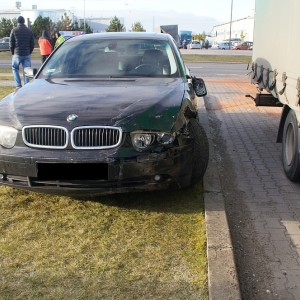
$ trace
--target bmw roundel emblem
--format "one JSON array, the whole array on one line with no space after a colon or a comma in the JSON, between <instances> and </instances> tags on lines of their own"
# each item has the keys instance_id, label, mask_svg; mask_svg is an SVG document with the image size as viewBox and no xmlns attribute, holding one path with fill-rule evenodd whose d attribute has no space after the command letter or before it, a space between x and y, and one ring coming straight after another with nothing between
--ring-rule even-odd
<instances>
[{"instance_id":1,"label":"bmw roundel emblem","mask_svg":"<svg viewBox=\"0 0 300 300\"><path fill-rule=\"evenodd\" d=\"M71 122L77 119L79 117L75 114L70 114L69 116L68 114L67 121L70 122Z\"/></svg>"}]
</instances>

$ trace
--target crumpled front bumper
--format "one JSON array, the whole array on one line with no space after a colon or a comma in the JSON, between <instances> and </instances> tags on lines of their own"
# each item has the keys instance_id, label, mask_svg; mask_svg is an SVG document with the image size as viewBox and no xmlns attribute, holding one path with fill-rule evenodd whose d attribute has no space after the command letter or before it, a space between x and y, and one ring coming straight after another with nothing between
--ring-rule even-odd
<instances>
[{"instance_id":1,"label":"crumpled front bumper","mask_svg":"<svg viewBox=\"0 0 300 300\"><path fill-rule=\"evenodd\" d=\"M127 156L119 157L107 153L95 151L64 151L50 151L31 149L25 154L21 150L11 155L1 153L0 158L0 184L6 185L18 188L42 192L67 195L90 194L108 194L166 189L173 185L176 187L185 187L190 185L192 163L191 159L192 155L192 150L190 146L185 145L184 147L176 147L161 153L154 153L140 154L136 156Z\"/></svg>"}]
</instances>

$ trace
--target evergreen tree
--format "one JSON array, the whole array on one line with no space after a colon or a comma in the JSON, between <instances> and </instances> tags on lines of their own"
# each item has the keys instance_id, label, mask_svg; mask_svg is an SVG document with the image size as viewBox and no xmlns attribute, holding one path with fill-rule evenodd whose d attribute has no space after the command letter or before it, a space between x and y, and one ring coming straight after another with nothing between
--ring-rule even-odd
<instances>
[{"instance_id":1,"label":"evergreen tree","mask_svg":"<svg viewBox=\"0 0 300 300\"><path fill-rule=\"evenodd\" d=\"M143 27L141 23L142 22L136 22L132 24L131 30L134 32L144 32L146 31Z\"/></svg>"},{"instance_id":2,"label":"evergreen tree","mask_svg":"<svg viewBox=\"0 0 300 300\"><path fill-rule=\"evenodd\" d=\"M55 25L49 17L47 17L43 18L42 16L38 16L36 20L34 22L31 27L31 29L35 37L35 38L39 38L41 35L43 30L49 31L48 32L50 35L54 30Z\"/></svg>"},{"instance_id":3,"label":"evergreen tree","mask_svg":"<svg viewBox=\"0 0 300 300\"><path fill-rule=\"evenodd\" d=\"M91 27L86 23L85 27L85 32L86 34L93 33L93 31ZM84 31L84 23L81 23L79 28L75 30L77 30Z\"/></svg>"},{"instance_id":4,"label":"evergreen tree","mask_svg":"<svg viewBox=\"0 0 300 300\"><path fill-rule=\"evenodd\" d=\"M115 16L110 22L110 23L107 29L106 28L106 32L121 32L125 31L125 27L121 24L120 20Z\"/></svg>"},{"instance_id":5,"label":"evergreen tree","mask_svg":"<svg viewBox=\"0 0 300 300\"><path fill-rule=\"evenodd\" d=\"M67 13L64 13L64 17L63 15L61 19L58 23L57 21L56 28L56 30L59 31L71 31L73 27L73 25L72 20L68 17Z\"/></svg>"},{"instance_id":6,"label":"evergreen tree","mask_svg":"<svg viewBox=\"0 0 300 300\"><path fill-rule=\"evenodd\" d=\"M15 18L11 19L1 18L0 23L0 37L9 37L12 29L17 26L17 19Z\"/></svg>"}]
</instances>

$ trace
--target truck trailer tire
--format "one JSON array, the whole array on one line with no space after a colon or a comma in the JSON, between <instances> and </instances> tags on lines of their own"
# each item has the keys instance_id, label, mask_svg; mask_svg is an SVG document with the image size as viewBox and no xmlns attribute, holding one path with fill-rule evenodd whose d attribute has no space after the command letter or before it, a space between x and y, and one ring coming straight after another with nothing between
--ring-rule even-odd
<instances>
[{"instance_id":1,"label":"truck trailer tire","mask_svg":"<svg viewBox=\"0 0 300 300\"><path fill-rule=\"evenodd\" d=\"M283 133L282 150L282 159L283 167L287 177L292 181L296 182L300 182L300 164L299 149L298 145L299 141L298 132L298 124L296 116L293 110L290 110L285 121Z\"/></svg>"}]
</instances>

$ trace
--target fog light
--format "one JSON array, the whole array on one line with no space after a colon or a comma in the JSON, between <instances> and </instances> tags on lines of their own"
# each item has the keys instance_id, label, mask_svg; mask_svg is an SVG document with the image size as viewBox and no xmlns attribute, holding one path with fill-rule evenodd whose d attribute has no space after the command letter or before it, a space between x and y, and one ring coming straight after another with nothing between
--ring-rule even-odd
<instances>
[{"instance_id":1,"label":"fog light","mask_svg":"<svg viewBox=\"0 0 300 300\"><path fill-rule=\"evenodd\" d=\"M0 174L0 180L3 180L4 179L4 175L2 174Z\"/></svg>"},{"instance_id":2,"label":"fog light","mask_svg":"<svg viewBox=\"0 0 300 300\"><path fill-rule=\"evenodd\" d=\"M160 175L155 175L154 178L155 181L160 181L161 177Z\"/></svg>"}]
</instances>

